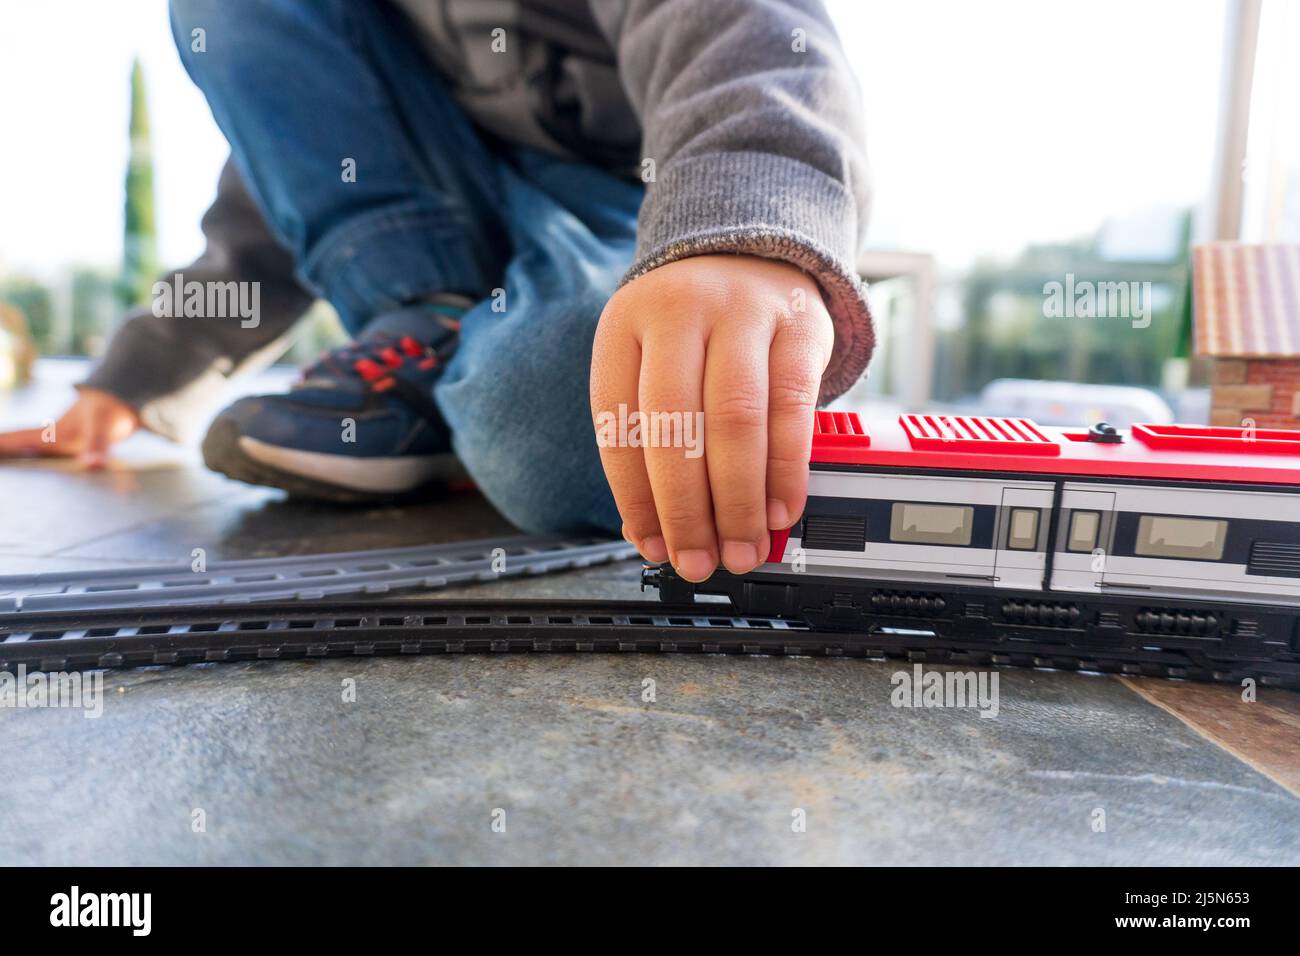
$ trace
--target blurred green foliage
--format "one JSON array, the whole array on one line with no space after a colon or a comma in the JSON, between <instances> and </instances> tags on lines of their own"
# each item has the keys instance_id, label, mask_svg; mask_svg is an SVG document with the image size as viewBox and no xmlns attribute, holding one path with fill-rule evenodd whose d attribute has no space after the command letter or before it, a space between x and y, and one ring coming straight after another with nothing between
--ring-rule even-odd
<instances>
[{"instance_id":1,"label":"blurred green foliage","mask_svg":"<svg viewBox=\"0 0 1300 956\"><path fill-rule=\"evenodd\" d=\"M936 344L935 399L950 402L977 391L995 378L1017 378L1112 384L1160 386L1167 359L1187 357L1191 318L1187 227L1171 261L1124 261L1104 257L1093 239L1070 243L1031 245L1012 263L980 262L960 282L961 323L938 334ZM1121 317L1051 317L1045 313L1047 283L1064 283L1068 274L1078 283L1150 283L1149 326Z\"/></svg>"},{"instance_id":2,"label":"blurred green foliage","mask_svg":"<svg viewBox=\"0 0 1300 956\"><path fill-rule=\"evenodd\" d=\"M130 151L125 184L123 263L120 281L120 293L123 304L130 307L150 300L152 286L159 272L154 206L153 164L147 96L142 68L138 58L133 62L131 76L131 106L129 124Z\"/></svg>"}]
</instances>

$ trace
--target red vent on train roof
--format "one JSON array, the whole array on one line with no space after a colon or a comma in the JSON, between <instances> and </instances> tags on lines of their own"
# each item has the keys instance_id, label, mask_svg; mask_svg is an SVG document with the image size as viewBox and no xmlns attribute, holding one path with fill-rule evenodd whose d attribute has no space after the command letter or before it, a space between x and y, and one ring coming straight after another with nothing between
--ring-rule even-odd
<instances>
[{"instance_id":1,"label":"red vent on train roof","mask_svg":"<svg viewBox=\"0 0 1300 956\"><path fill-rule=\"evenodd\" d=\"M1058 456L1062 453L1060 444L1042 433L1034 422L1028 419L939 415L904 415L899 418L899 424L907 434L913 450L955 451L979 453Z\"/></svg>"},{"instance_id":2,"label":"red vent on train roof","mask_svg":"<svg viewBox=\"0 0 1300 956\"><path fill-rule=\"evenodd\" d=\"M1277 454L1300 455L1300 431L1276 429L1259 429L1235 427L1136 424L1131 429L1132 437L1152 449L1159 450L1237 454Z\"/></svg>"},{"instance_id":3,"label":"red vent on train roof","mask_svg":"<svg viewBox=\"0 0 1300 956\"><path fill-rule=\"evenodd\" d=\"M814 428L814 441L817 447L824 449L839 448L850 448L859 449L869 447L871 442L870 436L857 413L820 411L815 413Z\"/></svg>"}]
</instances>

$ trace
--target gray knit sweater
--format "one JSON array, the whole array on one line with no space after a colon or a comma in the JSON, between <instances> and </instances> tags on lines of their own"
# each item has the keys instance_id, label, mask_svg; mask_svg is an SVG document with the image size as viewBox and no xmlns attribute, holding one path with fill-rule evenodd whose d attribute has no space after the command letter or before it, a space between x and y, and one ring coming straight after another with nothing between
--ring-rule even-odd
<instances>
[{"instance_id":1,"label":"gray knit sweater","mask_svg":"<svg viewBox=\"0 0 1300 956\"><path fill-rule=\"evenodd\" d=\"M875 342L869 310L854 268L868 209L868 179L863 144L863 111L856 84L820 0L394 0L414 22L434 67L447 78L472 120L494 135L631 173L651 158L656 169L639 216L636 258L624 282L666 263L704 252L750 254L787 261L817 279L835 324L835 351L822 383L823 402L847 390L864 371ZM187 281L260 281L260 325L243 329L238 319L159 318L145 308L127 319L86 384L105 389L140 408L147 426L175 437L186 435L200 406L236 371L273 358L315 296L296 277L293 260L267 227L228 163L214 202L202 221L208 248L196 262L179 270ZM504 58L483 41L499 26L512 38Z\"/></svg>"}]
</instances>

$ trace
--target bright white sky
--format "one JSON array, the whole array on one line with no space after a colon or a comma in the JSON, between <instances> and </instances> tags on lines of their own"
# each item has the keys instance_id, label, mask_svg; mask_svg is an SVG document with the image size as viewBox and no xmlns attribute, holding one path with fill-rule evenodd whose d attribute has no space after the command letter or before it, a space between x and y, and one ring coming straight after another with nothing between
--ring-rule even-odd
<instances>
[{"instance_id":1,"label":"bright white sky","mask_svg":"<svg viewBox=\"0 0 1300 956\"><path fill-rule=\"evenodd\" d=\"M121 258L125 168L128 154L129 77L131 60L137 52L142 59L150 102L155 164L156 210L163 263L180 265L197 255L203 244L197 221L214 195L216 178L228 150L201 96L185 74L170 38L166 0L0 0L0 125L0 268L31 270L47 277L69 263L115 266Z\"/></svg>"},{"instance_id":2,"label":"bright white sky","mask_svg":"<svg viewBox=\"0 0 1300 956\"><path fill-rule=\"evenodd\" d=\"M871 234L875 246L937 252L947 264L962 265L981 255L1012 256L1028 242L1090 234L1104 219L1160 205L1198 204L1209 180L1219 74L1222 0L831 0L832 11L865 94L876 195ZM119 260L131 57L142 56L150 95L161 253L165 264L183 265L202 248L198 219L210 200L226 148L201 98L180 67L168 30L165 1L0 0L0 83L4 140L0 144L0 269L24 269L48 276L73 263L113 266Z\"/></svg>"}]
</instances>

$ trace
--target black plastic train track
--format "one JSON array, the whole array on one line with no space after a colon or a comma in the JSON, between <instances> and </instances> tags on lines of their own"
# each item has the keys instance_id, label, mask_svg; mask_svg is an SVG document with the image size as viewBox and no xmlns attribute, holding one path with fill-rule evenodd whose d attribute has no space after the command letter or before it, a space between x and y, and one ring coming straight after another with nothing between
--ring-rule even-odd
<instances>
[{"instance_id":1,"label":"black plastic train track","mask_svg":"<svg viewBox=\"0 0 1300 956\"><path fill-rule=\"evenodd\" d=\"M1251 677L1260 684L1300 689L1300 664L1282 661L1218 660L1197 651L1152 647L1107 648L1013 636L935 634L886 629L852 633L814 631L798 620L735 614L727 604L665 605L651 601L391 600L291 601L238 606L220 605L0 613L0 669L57 671L209 662L343 657L348 656L531 652L700 653L902 658L912 662L983 666L1007 665L1235 682Z\"/></svg>"}]
</instances>

